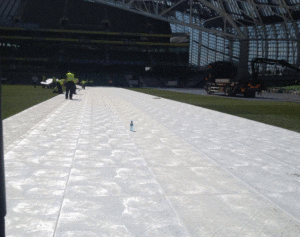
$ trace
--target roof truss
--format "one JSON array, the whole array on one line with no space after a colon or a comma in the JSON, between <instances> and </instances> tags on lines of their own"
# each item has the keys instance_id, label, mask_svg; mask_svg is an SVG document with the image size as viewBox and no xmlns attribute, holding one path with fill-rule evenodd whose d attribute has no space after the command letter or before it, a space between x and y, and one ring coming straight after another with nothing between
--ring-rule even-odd
<instances>
[{"instance_id":1,"label":"roof truss","mask_svg":"<svg viewBox=\"0 0 300 237\"><path fill-rule=\"evenodd\" d=\"M248 26L262 26L266 24L295 22L300 19L300 0L85 0L87 1L105 4L122 9L158 19L167 21L171 23L183 25L232 38L243 39L247 38L247 33L241 30ZM178 16L180 12L181 17Z\"/></svg>"}]
</instances>

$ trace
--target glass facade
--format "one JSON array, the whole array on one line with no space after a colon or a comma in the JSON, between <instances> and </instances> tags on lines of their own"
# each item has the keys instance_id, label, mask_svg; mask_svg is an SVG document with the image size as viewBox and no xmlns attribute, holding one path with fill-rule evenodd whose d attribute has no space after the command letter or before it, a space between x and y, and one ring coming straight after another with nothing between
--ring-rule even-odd
<instances>
[{"instance_id":1,"label":"glass facade","mask_svg":"<svg viewBox=\"0 0 300 237\"><path fill-rule=\"evenodd\" d=\"M249 41L248 68L249 73L251 73L250 61L254 58L259 57L273 59L282 59L294 65L299 66L300 53L299 51L300 40L296 37L300 30L300 21L294 22L285 22L274 24L270 24L255 26L242 27L240 28L246 35ZM199 67L205 66L210 63L217 61L229 61L238 62L240 59L240 43L239 39L234 39L221 35L217 35L208 31L203 31L187 26L175 24L171 24L171 29L173 33L189 33L190 37L190 58L189 63L194 66ZM176 17L184 20L188 23L189 18L180 12L176 12ZM267 71L271 69L272 65L265 65L263 69ZM270 10L270 9L266 7L264 9L266 16ZM237 5L232 4L230 7L235 11ZM245 8L245 11L249 10L249 8ZM259 0L263 3L265 0Z\"/></svg>"},{"instance_id":2,"label":"glass facade","mask_svg":"<svg viewBox=\"0 0 300 237\"><path fill-rule=\"evenodd\" d=\"M239 41L233 41L223 36L221 36L191 28L191 27L175 25L174 24L170 26L174 34L175 33L189 33L190 37L190 64L194 66L204 66L212 62L217 61L239 61Z\"/></svg>"},{"instance_id":3,"label":"glass facade","mask_svg":"<svg viewBox=\"0 0 300 237\"><path fill-rule=\"evenodd\" d=\"M296 33L299 29L300 22L295 23L297 24L287 23L288 24L281 23L270 25L266 25L263 27L248 27L249 37L249 66L252 59L256 57L260 57L279 60L285 60L289 63L294 65L299 66L299 54L300 54L298 45L300 40L296 38ZM261 70L269 71L272 69L273 65L267 65ZM266 37L261 37L264 35Z\"/></svg>"}]
</instances>

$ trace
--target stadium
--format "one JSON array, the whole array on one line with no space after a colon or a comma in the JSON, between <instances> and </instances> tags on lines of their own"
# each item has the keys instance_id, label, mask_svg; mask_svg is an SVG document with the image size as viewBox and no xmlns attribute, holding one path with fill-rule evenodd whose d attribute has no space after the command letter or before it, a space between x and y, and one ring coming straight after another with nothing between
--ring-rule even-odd
<instances>
[{"instance_id":1,"label":"stadium","mask_svg":"<svg viewBox=\"0 0 300 237\"><path fill-rule=\"evenodd\" d=\"M81 78L94 77L96 85L106 85L109 79L113 78L116 86L129 86L125 78L140 78L139 85L150 86L162 86L172 82L179 86L193 86L199 84L199 80L203 80L205 68L211 63L219 61L232 62L237 68L237 76L241 78L252 74L251 61L256 58L283 60L299 69L300 53L299 33L300 23L300 12L298 0L270 1L265 0L247 1L194 1L116 1L101 0L87 1L82 0L66 1L39 1L3 0L0 7L0 13L2 64L3 76L17 82L19 77L30 82L31 74L58 76L66 70L74 70ZM295 74L279 63L261 63L256 66L260 75L275 75L280 73L287 75L283 80Z\"/></svg>"},{"instance_id":2,"label":"stadium","mask_svg":"<svg viewBox=\"0 0 300 237\"><path fill-rule=\"evenodd\" d=\"M0 236L75 236L148 237L253 236L257 237L300 236L300 164L299 160L300 128L299 64L300 60L300 0L0 0L0 46L1 50L0 79L0 224Z\"/></svg>"}]
</instances>

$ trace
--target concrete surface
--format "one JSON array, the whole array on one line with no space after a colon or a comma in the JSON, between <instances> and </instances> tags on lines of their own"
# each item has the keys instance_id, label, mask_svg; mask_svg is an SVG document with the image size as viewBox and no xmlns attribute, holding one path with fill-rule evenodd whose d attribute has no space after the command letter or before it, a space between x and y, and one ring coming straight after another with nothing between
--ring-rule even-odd
<instances>
[{"instance_id":1,"label":"concrete surface","mask_svg":"<svg viewBox=\"0 0 300 237\"><path fill-rule=\"evenodd\" d=\"M183 237L218 236L222 237L247 236L300 236L300 134L298 133L210 110L123 89L99 87L79 91L74 100L65 100L63 95L59 95L3 121L4 131L6 183L8 213L6 217L6 236L26 237L41 236L68 236L89 237L98 236ZM135 132L130 132L129 127L131 119L134 123Z\"/></svg>"}]
</instances>

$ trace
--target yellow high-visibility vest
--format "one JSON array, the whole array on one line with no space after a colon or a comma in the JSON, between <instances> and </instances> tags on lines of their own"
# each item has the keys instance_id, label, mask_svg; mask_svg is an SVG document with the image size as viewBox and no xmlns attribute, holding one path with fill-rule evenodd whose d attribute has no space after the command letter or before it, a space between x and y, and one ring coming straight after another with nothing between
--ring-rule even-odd
<instances>
[{"instance_id":1,"label":"yellow high-visibility vest","mask_svg":"<svg viewBox=\"0 0 300 237\"><path fill-rule=\"evenodd\" d=\"M72 73L68 73L66 74L67 76L67 81L74 81L75 79L74 78L74 74Z\"/></svg>"},{"instance_id":2,"label":"yellow high-visibility vest","mask_svg":"<svg viewBox=\"0 0 300 237\"><path fill-rule=\"evenodd\" d=\"M57 81L62 85L63 85L65 80L64 79L61 79Z\"/></svg>"}]
</instances>

